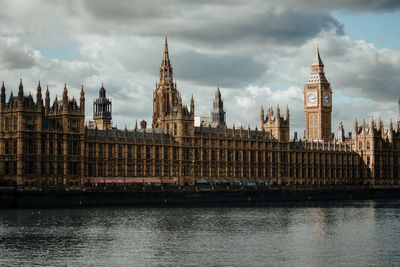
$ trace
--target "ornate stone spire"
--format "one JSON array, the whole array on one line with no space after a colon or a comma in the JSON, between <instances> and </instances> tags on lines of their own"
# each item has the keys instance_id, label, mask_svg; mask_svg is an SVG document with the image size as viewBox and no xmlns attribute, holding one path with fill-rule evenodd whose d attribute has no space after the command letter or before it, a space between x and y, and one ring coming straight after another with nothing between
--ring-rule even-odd
<instances>
[{"instance_id":1,"label":"ornate stone spire","mask_svg":"<svg viewBox=\"0 0 400 267\"><path fill-rule=\"evenodd\" d=\"M5 90L4 81L2 82L1 93L1 105L4 106L5 104L5 99L6 95L5 94Z\"/></svg>"},{"instance_id":2,"label":"ornate stone spire","mask_svg":"<svg viewBox=\"0 0 400 267\"><path fill-rule=\"evenodd\" d=\"M38 83L36 98L38 106L39 105L43 105L42 98L42 89L40 84L40 80Z\"/></svg>"},{"instance_id":3,"label":"ornate stone spire","mask_svg":"<svg viewBox=\"0 0 400 267\"><path fill-rule=\"evenodd\" d=\"M316 51L315 56L313 60L312 66L317 66L324 67L324 65L321 59L319 51L319 45L317 40L316 47Z\"/></svg>"},{"instance_id":4,"label":"ornate stone spire","mask_svg":"<svg viewBox=\"0 0 400 267\"><path fill-rule=\"evenodd\" d=\"M66 82L64 85L63 95L62 97L63 103L67 103L68 101L68 91L66 86Z\"/></svg>"},{"instance_id":5,"label":"ornate stone spire","mask_svg":"<svg viewBox=\"0 0 400 267\"><path fill-rule=\"evenodd\" d=\"M319 47L317 42L315 55L311 66L311 72L309 80L308 79L307 84L320 83L328 83L328 82L325 76L324 69L324 65L320 56Z\"/></svg>"},{"instance_id":6,"label":"ornate stone spire","mask_svg":"<svg viewBox=\"0 0 400 267\"><path fill-rule=\"evenodd\" d=\"M286 109L286 114L285 118L287 121L290 117L290 114L289 109L287 104Z\"/></svg>"},{"instance_id":7,"label":"ornate stone spire","mask_svg":"<svg viewBox=\"0 0 400 267\"><path fill-rule=\"evenodd\" d=\"M106 97L106 93L105 89L103 85L103 82L102 85L100 89L99 90L99 97L104 97L105 98Z\"/></svg>"},{"instance_id":8,"label":"ornate stone spire","mask_svg":"<svg viewBox=\"0 0 400 267\"><path fill-rule=\"evenodd\" d=\"M173 81L173 72L169 56L168 47L167 36L166 34L165 39L164 53L160 69L160 84L168 83L172 83Z\"/></svg>"},{"instance_id":9,"label":"ornate stone spire","mask_svg":"<svg viewBox=\"0 0 400 267\"><path fill-rule=\"evenodd\" d=\"M211 126L214 127L220 126L221 127L225 127L226 123L225 122L225 112L223 108L223 102L221 96L221 94L219 88L217 88L217 89L213 103L213 109L211 113Z\"/></svg>"},{"instance_id":10,"label":"ornate stone spire","mask_svg":"<svg viewBox=\"0 0 400 267\"><path fill-rule=\"evenodd\" d=\"M195 106L194 104L194 100L193 93L191 97L190 112L192 114L194 114L194 110Z\"/></svg>"},{"instance_id":11,"label":"ornate stone spire","mask_svg":"<svg viewBox=\"0 0 400 267\"><path fill-rule=\"evenodd\" d=\"M20 100L22 105L23 95L23 88L22 79L20 79L19 88L18 86L19 90L18 93L18 97Z\"/></svg>"},{"instance_id":12,"label":"ornate stone spire","mask_svg":"<svg viewBox=\"0 0 400 267\"><path fill-rule=\"evenodd\" d=\"M260 118L261 126L261 128L263 124L265 119L264 110L263 105L261 105Z\"/></svg>"},{"instance_id":13,"label":"ornate stone spire","mask_svg":"<svg viewBox=\"0 0 400 267\"><path fill-rule=\"evenodd\" d=\"M85 95L83 85L82 85L80 93L80 108L83 113L84 113L85 107Z\"/></svg>"}]
</instances>

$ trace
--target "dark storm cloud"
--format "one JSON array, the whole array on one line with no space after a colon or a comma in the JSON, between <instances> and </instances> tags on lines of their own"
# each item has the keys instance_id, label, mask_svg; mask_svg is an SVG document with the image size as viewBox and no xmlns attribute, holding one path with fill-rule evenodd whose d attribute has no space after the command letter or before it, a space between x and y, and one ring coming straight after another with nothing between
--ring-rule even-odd
<instances>
[{"instance_id":1,"label":"dark storm cloud","mask_svg":"<svg viewBox=\"0 0 400 267\"><path fill-rule=\"evenodd\" d=\"M305 41L316 36L320 31L333 29L336 33L340 35L344 33L342 24L341 24L329 14L324 12L317 13L286 11L278 14L274 13L265 13L244 18L220 20L216 23L212 22L207 23L202 29L196 29L192 31L186 30L181 31L177 30L176 34L183 39L189 39L208 44L217 44L230 45L236 43L248 46L250 44L261 44L270 43L274 44L295 45L301 44Z\"/></svg>"},{"instance_id":2,"label":"dark storm cloud","mask_svg":"<svg viewBox=\"0 0 400 267\"><path fill-rule=\"evenodd\" d=\"M0 64L1 68L10 69L22 69L29 68L35 65L35 61L31 54L28 53L21 48L17 47L15 43L12 40L2 39L0 41Z\"/></svg>"},{"instance_id":3,"label":"dark storm cloud","mask_svg":"<svg viewBox=\"0 0 400 267\"><path fill-rule=\"evenodd\" d=\"M245 86L257 80L264 73L266 66L263 64L256 62L250 58L236 55L223 56L204 54L202 54L193 51L175 55L174 60L176 79L189 80L199 84L213 86L219 84L225 87L240 87Z\"/></svg>"},{"instance_id":4,"label":"dark storm cloud","mask_svg":"<svg viewBox=\"0 0 400 267\"><path fill-rule=\"evenodd\" d=\"M301 1L297 1L295 6L302 8L307 8L312 7L316 9L320 9L331 10L337 9L346 10L354 12L383 12L392 11L400 8L400 1L396 0L334 0L336 1L328 0L305 0ZM288 4L293 1L288 1L284 0L284 4Z\"/></svg>"},{"instance_id":5,"label":"dark storm cloud","mask_svg":"<svg viewBox=\"0 0 400 267\"><path fill-rule=\"evenodd\" d=\"M231 45L235 43L246 42L247 44L255 43L259 44L264 42L281 43L297 45L314 36L322 30L334 28L338 34L343 34L343 26L326 11L314 11L306 9L281 8L275 4L269 4L257 1L235 1L228 5L226 1L205 2L179 1L169 1L167 5L164 1L132 2L122 2L112 3L108 1L87 1L84 9L97 23L88 23L85 30L108 34L122 31L143 36L159 36L167 33L176 37L183 41L200 43L207 46L216 45Z\"/></svg>"}]
</instances>

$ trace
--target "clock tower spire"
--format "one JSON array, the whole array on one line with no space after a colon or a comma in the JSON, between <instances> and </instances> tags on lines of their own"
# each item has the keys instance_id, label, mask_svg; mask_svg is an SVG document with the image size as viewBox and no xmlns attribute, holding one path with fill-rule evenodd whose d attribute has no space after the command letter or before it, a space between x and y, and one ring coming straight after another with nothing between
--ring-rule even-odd
<instances>
[{"instance_id":1,"label":"clock tower spire","mask_svg":"<svg viewBox=\"0 0 400 267\"><path fill-rule=\"evenodd\" d=\"M330 84L326 78L324 70L324 65L321 59L317 42L315 55L311 67L311 71L309 80L306 83L304 90L304 103L305 119L306 123L305 127L307 140L320 140L329 141L331 138L331 124L332 102L332 90Z\"/></svg>"}]
</instances>

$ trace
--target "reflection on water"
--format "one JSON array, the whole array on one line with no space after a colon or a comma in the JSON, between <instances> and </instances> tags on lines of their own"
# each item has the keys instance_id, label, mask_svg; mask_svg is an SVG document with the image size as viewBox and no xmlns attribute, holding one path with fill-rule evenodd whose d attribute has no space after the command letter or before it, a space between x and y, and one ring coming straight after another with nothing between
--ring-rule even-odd
<instances>
[{"instance_id":1,"label":"reflection on water","mask_svg":"<svg viewBox=\"0 0 400 267\"><path fill-rule=\"evenodd\" d=\"M314 266L341 265L362 266L369 265L400 266L400 200L395 200L382 201L294 203L274 205L218 207L122 208L15 210L0 210L0 265L86 265L206 265L263 266L267 265Z\"/></svg>"}]
</instances>

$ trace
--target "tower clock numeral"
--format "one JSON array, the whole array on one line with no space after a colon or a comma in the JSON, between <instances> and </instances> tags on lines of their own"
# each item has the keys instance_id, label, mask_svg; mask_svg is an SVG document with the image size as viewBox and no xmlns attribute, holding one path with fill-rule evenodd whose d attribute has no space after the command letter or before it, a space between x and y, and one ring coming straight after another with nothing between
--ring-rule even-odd
<instances>
[{"instance_id":1,"label":"tower clock numeral","mask_svg":"<svg viewBox=\"0 0 400 267\"><path fill-rule=\"evenodd\" d=\"M324 102L325 104L329 104L330 102L330 98L329 94L325 94L324 97Z\"/></svg>"}]
</instances>

